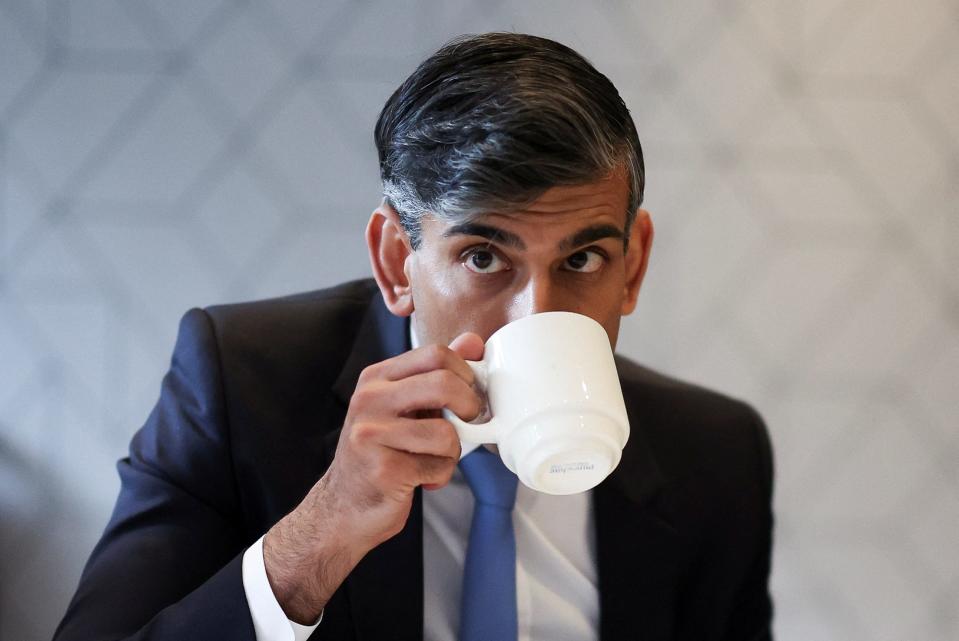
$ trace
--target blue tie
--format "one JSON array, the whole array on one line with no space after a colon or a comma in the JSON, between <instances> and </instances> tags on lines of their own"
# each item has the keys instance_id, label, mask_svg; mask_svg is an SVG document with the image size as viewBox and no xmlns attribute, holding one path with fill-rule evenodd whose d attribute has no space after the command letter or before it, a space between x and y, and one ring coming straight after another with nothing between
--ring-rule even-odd
<instances>
[{"instance_id":1,"label":"blue tie","mask_svg":"<svg viewBox=\"0 0 959 641\"><path fill-rule=\"evenodd\" d=\"M512 513L517 491L517 477L505 467L500 457L481 446L460 460L460 466L475 498L475 503L465 563L462 593L459 641L516 641L518 633L516 585L516 547L512 521Z\"/></svg>"}]
</instances>

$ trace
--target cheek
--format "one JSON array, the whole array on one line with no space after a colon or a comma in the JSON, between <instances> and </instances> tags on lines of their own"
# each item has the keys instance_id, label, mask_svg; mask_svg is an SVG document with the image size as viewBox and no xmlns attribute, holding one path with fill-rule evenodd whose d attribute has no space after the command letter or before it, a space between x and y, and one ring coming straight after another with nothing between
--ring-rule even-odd
<instances>
[{"instance_id":1,"label":"cheek","mask_svg":"<svg viewBox=\"0 0 959 641\"><path fill-rule=\"evenodd\" d=\"M465 332L475 332L485 340L497 329L505 323L506 307L500 299L501 292L483 290L465 269L436 261L426 260L419 256L411 271L414 307L420 340L426 343L448 344L456 337Z\"/></svg>"},{"instance_id":2,"label":"cheek","mask_svg":"<svg viewBox=\"0 0 959 641\"><path fill-rule=\"evenodd\" d=\"M621 316L617 314L602 324L609 338L611 347L615 352L616 345L618 341L618 334L620 327Z\"/></svg>"},{"instance_id":3,"label":"cheek","mask_svg":"<svg viewBox=\"0 0 959 641\"><path fill-rule=\"evenodd\" d=\"M568 294L571 309L592 317L604 324L610 318L618 318L624 299L625 289L623 285L623 279L617 274L611 274L606 277L585 284L577 284L569 289Z\"/></svg>"},{"instance_id":4,"label":"cheek","mask_svg":"<svg viewBox=\"0 0 959 641\"><path fill-rule=\"evenodd\" d=\"M417 325L423 342L436 343L447 345L456 337L466 332L477 333L485 342L492 333L507 323L503 307L486 305L482 300L467 296L460 296L452 298L431 299L428 306L416 306Z\"/></svg>"},{"instance_id":5,"label":"cheek","mask_svg":"<svg viewBox=\"0 0 959 641\"><path fill-rule=\"evenodd\" d=\"M570 311L575 311L592 318L602 325L608 334L611 346L615 347L622 317L622 309L625 298L623 285L615 279L610 279L593 287L582 290L573 297L575 301L569 307Z\"/></svg>"}]
</instances>

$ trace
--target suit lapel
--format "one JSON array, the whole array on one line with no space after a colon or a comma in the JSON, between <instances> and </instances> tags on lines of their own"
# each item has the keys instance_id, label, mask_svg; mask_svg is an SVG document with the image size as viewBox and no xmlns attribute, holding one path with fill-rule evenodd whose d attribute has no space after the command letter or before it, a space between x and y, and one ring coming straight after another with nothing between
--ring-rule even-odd
<instances>
[{"instance_id":1,"label":"suit lapel","mask_svg":"<svg viewBox=\"0 0 959 641\"><path fill-rule=\"evenodd\" d=\"M642 639L668 639L675 611L671 602L676 590L668 582L675 581L677 564L681 562L683 548L679 534L660 508L657 498L665 483L642 428L644 420L642 400L627 394L626 402L631 428L631 434L619 466L607 479L593 491L597 549L600 605L600 640L637 639L637 630L643 630Z\"/></svg>"},{"instance_id":2,"label":"suit lapel","mask_svg":"<svg viewBox=\"0 0 959 641\"><path fill-rule=\"evenodd\" d=\"M423 630L422 492L417 488L407 524L400 533L369 552L349 575L344 586L355 633L358 641L372 641L381 639L422 640ZM393 357L409 349L408 320L392 316L377 292L362 323L352 351L332 389L344 413L362 370L369 365ZM327 436L326 449L330 463L334 455L340 431Z\"/></svg>"}]
</instances>

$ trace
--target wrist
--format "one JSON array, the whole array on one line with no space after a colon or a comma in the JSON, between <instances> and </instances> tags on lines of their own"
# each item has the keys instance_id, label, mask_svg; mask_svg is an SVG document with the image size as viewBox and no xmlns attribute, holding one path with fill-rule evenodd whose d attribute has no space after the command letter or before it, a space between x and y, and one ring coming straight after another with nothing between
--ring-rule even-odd
<instances>
[{"instance_id":1,"label":"wrist","mask_svg":"<svg viewBox=\"0 0 959 641\"><path fill-rule=\"evenodd\" d=\"M336 511L316 509L324 503L309 495L299 506L270 529L263 538L263 555L267 578L273 593L288 619L302 625L314 625L330 598L363 555L351 546L345 530L323 512ZM319 482L312 492L319 489Z\"/></svg>"}]
</instances>

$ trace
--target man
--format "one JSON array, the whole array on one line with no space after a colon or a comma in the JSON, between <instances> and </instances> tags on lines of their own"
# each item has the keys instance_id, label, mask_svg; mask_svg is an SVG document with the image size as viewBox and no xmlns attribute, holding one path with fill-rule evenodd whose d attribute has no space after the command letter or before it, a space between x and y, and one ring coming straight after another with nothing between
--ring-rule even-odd
<instances>
[{"instance_id":1,"label":"man","mask_svg":"<svg viewBox=\"0 0 959 641\"><path fill-rule=\"evenodd\" d=\"M622 358L617 362L632 429L620 466L595 491L557 498L519 487L511 508L516 561L508 579L517 598L477 613L463 585L474 493L458 467L486 450L466 453L441 408L470 421L482 406L466 359L481 359L486 338L508 322L538 312L566 309L599 321L615 347L621 316L633 312L654 238L650 215L640 208L644 183L642 152L631 117L611 82L575 52L553 41L517 34L490 34L454 40L424 62L386 102L375 131L385 198L369 219L366 236L375 279L283 299L191 311L185 316L159 402L119 466L122 488L113 517L90 559L56 639L324 639L770 639L771 454L765 430L756 412L740 402L664 377Z\"/></svg>"}]
</instances>

